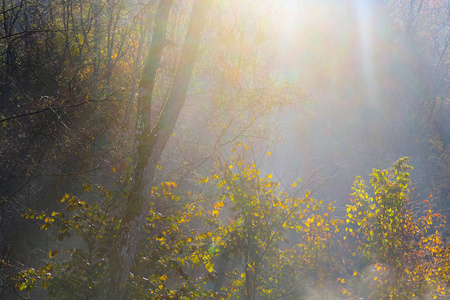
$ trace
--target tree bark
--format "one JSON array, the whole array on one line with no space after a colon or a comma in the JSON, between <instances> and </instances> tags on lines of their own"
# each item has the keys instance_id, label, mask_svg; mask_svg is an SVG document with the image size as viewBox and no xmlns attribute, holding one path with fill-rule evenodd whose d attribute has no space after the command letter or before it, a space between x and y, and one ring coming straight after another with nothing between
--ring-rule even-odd
<instances>
[{"instance_id":1,"label":"tree bark","mask_svg":"<svg viewBox=\"0 0 450 300\"><path fill-rule=\"evenodd\" d=\"M151 100L156 76L156 71L160 62L162 51L166 43L165 38L168 14L172 0L161 0L155 23L154 34L147 59L138 89L138 111L135 140L135 165L132 183L120 229L115 246L110 257L110 270L104 298L122 299L126 296L123 285L129 277L129 273L137 247L141 226L150 207L151 196L144 193L146 186L152 186L156 166L161 155L174 128L177 120L185 101L189 83L195 63L199 47L201 35L212 0L194 0L193 7L180 60L164 107L154 127L150 127Z\"/></svg>"},{"instance_id":2,"label":"tree bark","mask_svg":"<svg viewBox=\"0 0 450 300\"><path fill-rule=\"evenodd\" d=\"M142 196L144 172L146 163L146 155L142 146L146 144L146 137L151 133L150 118L152 96L155 83L157 70L160 64L162 54L165 44L168 19L170 10L173 0L161 0L159 4L155 19L153 33L149 51L138 88L137 111L137 115L135 139L135 165L131 190L128 198L125 215L122 221L120 230L118 234L115 247L111 251L107 275L105 279L105 283L102 292L102 299L118 299L126 297L122 285L128 277L137 244L143 212L138 212L140 206L142 211L142 203L144 199Z\"/></svg>"}]
</instances>

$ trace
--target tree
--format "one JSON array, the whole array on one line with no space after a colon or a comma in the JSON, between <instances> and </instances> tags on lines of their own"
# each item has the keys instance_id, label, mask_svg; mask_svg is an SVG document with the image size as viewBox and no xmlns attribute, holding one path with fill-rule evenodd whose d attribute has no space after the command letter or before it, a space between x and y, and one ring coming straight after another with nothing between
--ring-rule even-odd
<instances>
[{"instance_id":1,"label":"tree","mask_svg":"<svg viewBox=\"0 0 450 300\"><path fill-rule=\"evenodd\" d=\"M362 266L373 265L376 271L369 275L369 284L362 288L356 288L356 297L360 292L365 297L369 296L388 297L398 299L410 299L416 297L436 297L448 294L449 290L447 286L450 263L450 249L443 241L442 231L445 222L441 214L432 212L431 203L425 207L423 214L415 214L409 202L410 191L409 187L410 177L408 171L413 168L407 164L408 159L404 157L395 162L392 168L385 170L374 169L370 181L374 189L374 196L370 198L363 179L357 178L355 182L352 203L347 205L346 234L354 240L357 248L353 255L358 256ZM363 267L354 272L361 274ZM396 278L394 283L390 278Z\"/></svg>"},{"instance_id":2,"label":"tree","mask_svg":"<svg viewBox=\"0 0 450 300\"><path fill-rule=\"evenodd\" d=\"M128 278L131 265L136 249L142 222L149 207L149 195L144 193L146 184L152 184L156 166L171 134L184 103L188 86L196 59L200 42L201 34L205 24L211 1L200 1L196 0L193 4L191 16L180 60L164 107L153 128L150 123L151 99L156 72L161 56L162 50L166 43L165 34L168 15L172 1L161 1L155 22L155 28L148 58L139 86L138 111L135 140L135 165L132 177L132 184L128 197L125 211L109 265L110 270L105 289L105 299L112 296L123 295L122 284ZM145 182L145 176L149 177L149 182Z\"/></svg>"},{"instance_id":3,"label":"tree","mask_svg":"<svg viewBox=\"0 0 450 300\"><path fill-rule=\"evenodd\" d=\"M107 273L109 248L113 244L119 228L120 219L115 217L114 208L117 204L117 198L124 196L108 190L86 186L83 197L78 197L65 194L60 201L65 204L65 211L44 213L29 209L23 216L25 219L38 221L41 229L54 236L58 247L49 251L47 261L39 267L26 269L9 278L8 282L17 288L19 295L25 292L29 294L40 285L47 291L48 296L60 299L98 299L103 293L104 286L102 279ZM211 233L202 226L200 210L188 195L177 196L171 193L178 186L173 182L166 182L152 189L152 195L162 201L178 204L178 208L165 215L155 211L152 207L146 214L142 226L142 234L139 239L135 259L131 266L132 276L128 278L121 291L126 299L140 299L144 298L161 299L177 298L182 299L202 298L213 293L206 288L205 283L213 279L211 259L213 255L209 249ZM84 199L94 196L99 199L98 203L88 204ZM69 239L74 236L82 240L74 246ZM208 274L198 277L199 270L203 273L206 267Z\"/></svg>"},{"instance_id":4,"label":"tree","mask_svg":"<svg viewBox=\"0 0 450 300\"><path fill-rule=\"evenodd\" d=\"M113 184L112 176L120 166L127 166L129 146L123 124L126 100L135 88L131 77L141 69L141 53L145 52L146 42L142 37L148 29L145 14L152 18L153 1L89 1L81 0L57 1L30 1L4 0L1 5L0 47L1 51L0 86L0 118L2 142L0 149L0 255L2 260L19 262L14 268L22 264L30 266L44 257L38 252L29 253L36 248L45 249L45 236L40 236L35 228L17 218L28 208L38 210L58 207L58 199L62 193L79 193L83 184L87 182L109 186ZM0 265L1 278L5 278L11 270ZM131 119L133 119L133 101L129 101ZM140 20L140 26L136 26L136 20Z\"/></svg>"},{"instance_id":5,"label":"tree","mask_svg":"<svg viewBox=\"0 0 450 300\"><path fill-rule=\"evenodd\" d=\"M272 180L272 174L263 177L255 161L245 162L247 144L243 146L237 142L237 150L231 149L233 155L230 162L218 162L216 170L210 177L206 177L202 181L212 185L214 195L205 195L205 206L211 209L203 214L206 224L213 226L212 235L212 247L219 256L215 263L216 277L216 291L221 291L231 299L297 299L305 294L306 282L310 278L311 286L320 287L334 277L337 270L331 253L333 235L344 222L331 216L334 209L331 203L327 206L323 202L311 197L311 192L307 190L304 197L298 197L297 182L282 188L280 182Z\"/></svg>"},{"instance_id":6,"label":"tree","mask_svg":"<svg viewBox=\"0 0 450 300\"><path fill-rule=\"evenodd\" d=\"M428 185L429 190L435 197L435 202L444 208L444 214L449 215L450 188L448 179L450 172L450 133L446 128L450 121L449 98L449 89L450 75L448 71L450 58L450 37L448 21L448 12L449 2L445 0L432 1L401 0L403 1L390 1L388 7L392 14L395 29L400 42L395 47L400 51L408 51L412 57L421 58L413 60L403 67L398 68L396 75L412 71L420 76L420 88L409 96L403 97L405 99L414 99L414 104L410 109L411 118L415 127L411 134L417 137L408 141L412 146L408 147L414 149L417 153L410 153L411 158L419 156L424 165L415 165L424 170L422 181ZM411 91L416 83L412 81L408 87ZM402 107L406 106L402 103Z\"/></svg>"}]
</instances>

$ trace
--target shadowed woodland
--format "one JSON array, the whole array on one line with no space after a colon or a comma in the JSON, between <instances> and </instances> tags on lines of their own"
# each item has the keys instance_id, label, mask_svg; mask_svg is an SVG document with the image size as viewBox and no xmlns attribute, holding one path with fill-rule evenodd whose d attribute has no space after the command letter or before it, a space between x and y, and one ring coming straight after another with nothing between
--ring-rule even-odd
<instances>
[{"instance_id":1,"label":"shadowed woodland","mask_svg":"<svg viewBox=\"0 0 450 300\"><path fill-rule=\"evenodd\" d=\"M409 0L318 0L179 0L1 0L0 17L0 299L450 299L450 231L446 220L450 213L450 0Z\"/></svg>"}]
</instances>

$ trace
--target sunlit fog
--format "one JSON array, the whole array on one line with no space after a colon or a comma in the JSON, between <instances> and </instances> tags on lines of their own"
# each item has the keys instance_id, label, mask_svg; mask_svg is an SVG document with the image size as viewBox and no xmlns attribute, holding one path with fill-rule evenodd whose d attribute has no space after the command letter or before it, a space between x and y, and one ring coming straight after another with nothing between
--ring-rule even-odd
<instances>
[{"instance_id":1,"label":"sunlit fog","mask_svg":"<svg viewBox=\"0 0 450 300\"><path fill-rule=\"evenodd\" d=\"M2 0L0 10L0 263L0 299L306 299L406 299L450 299L450 233L446 218L450 216L450 0L315 0L62 0Z\"/></svg>"}]
</instances>

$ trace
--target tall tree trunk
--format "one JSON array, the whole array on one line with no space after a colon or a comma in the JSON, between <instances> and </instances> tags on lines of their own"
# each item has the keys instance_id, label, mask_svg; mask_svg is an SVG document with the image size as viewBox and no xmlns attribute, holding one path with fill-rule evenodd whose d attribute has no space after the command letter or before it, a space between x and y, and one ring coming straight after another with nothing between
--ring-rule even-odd
<instances>
[{"instance_id":1,"label":"tall tree trunk","mask_svg":"<svg viewBox=\"0 0 450 300\"><path fill-rule=\"evenodd\" d=\"M121 299L125 297L125 292L122 284L127 280L138 242L140 230L150 205L150 194L145 195L145 186L151 186L157 163L174 128L180 112L184 104L189 83L197 55L202 31L206 22L207 13L213 0L194 0L191 17L177 70L165 105L154 127L151 128L150 116L151 108L151 101L157 70L161 59L162 51L166 43L165 39L168 15L172 0L161 0L157 14L152 41L147 59L139 85L138 92L138 113L136 125L135 146L135 165L132 183L120 229L110 260L110 270L104 298L110 298ZM145 182L146 175L150 182Z\"/></svg>"}]
</instances>

